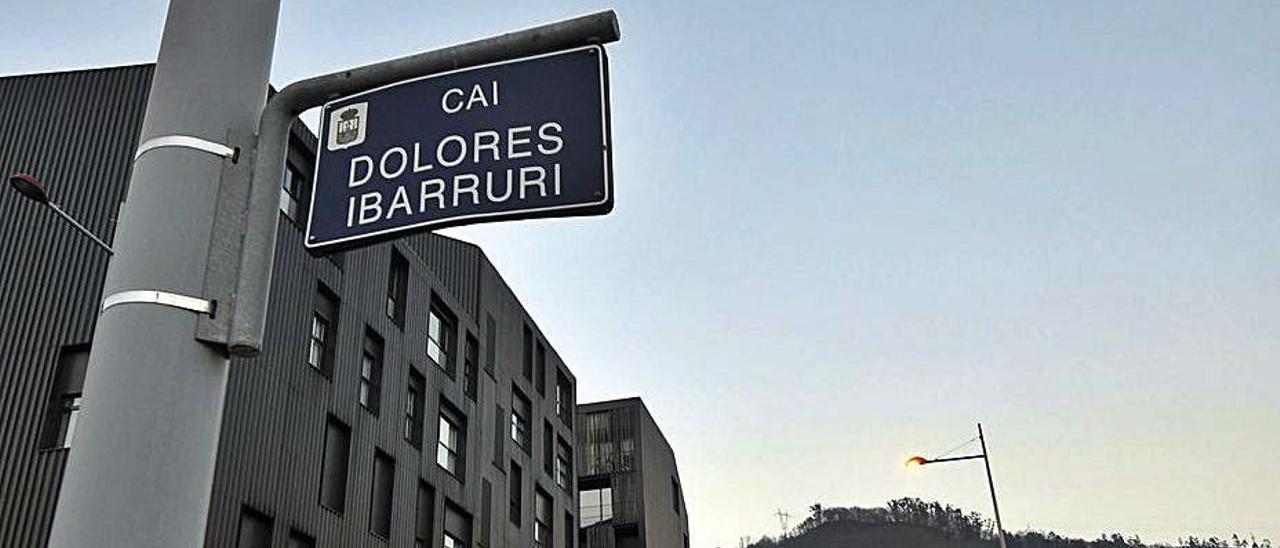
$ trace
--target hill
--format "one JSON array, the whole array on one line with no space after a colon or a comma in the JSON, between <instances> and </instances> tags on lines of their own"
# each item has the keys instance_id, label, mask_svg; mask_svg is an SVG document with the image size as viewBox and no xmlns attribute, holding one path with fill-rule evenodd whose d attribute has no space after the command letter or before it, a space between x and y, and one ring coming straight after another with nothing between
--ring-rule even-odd
<instances>
[{"instance_id":1,"label":"hill","mask_svg":"<svg viewBox=\"0 0 1280 548\"><path fill-rule=\"evenodd\" d=\"M997 543L978 540L963 540L948 538L937 530L918 526L890 524L873 525L850 522L837 521L822 525L800 536L785 540L779 547L792 548L994 548Z\"/></svg>"},{"instance_id":2,"label":"hill","mask_svg":"<svg viewBox=\"0 0 1280 548\"><path fill-rule=\"evenodd\" d=\"M765 536L746 548L994 548L998 546L993 524L981 515L947 505L910 498L893 500L880 508L826 508L818 503L809 508L812 514L786 536L776 540ZM1180 539L1175 547L1157 544L1145 544L1139 537L1117 534L1105 535L1091 541L1061 536L1052 532L1027 531L1018 533L1005 532L1009 548L1272 548L1271 540L1234 535L1228 540L1215 537Z\"/></svg>"}]
</instances>

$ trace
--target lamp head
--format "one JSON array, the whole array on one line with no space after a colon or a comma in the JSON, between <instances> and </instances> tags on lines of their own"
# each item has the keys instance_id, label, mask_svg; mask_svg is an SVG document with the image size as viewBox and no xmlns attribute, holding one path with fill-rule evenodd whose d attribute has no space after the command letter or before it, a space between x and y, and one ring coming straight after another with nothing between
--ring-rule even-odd
<instances>
[{"instance_id":1,"label":"lamp head","mask_svg":"<svg viewBox=\"0 0 1280 548\"><path fill-rule=\"evenodd\" d=\"M929 463L929 460L923 457L917 456L911 458L906 461L906 466L911 467L924 465Z\"/></svg>"},{"instance_id":2,"label":"lamp head","mask_svg":"<svg viewBox=\"0 0 1280 548\"><path fill-rule=\"evenodd\" d=\"M47 193L42 184L32 175L25 173L14 173L9 176L8 181L11 186L18 192L24 196L40 204L46 204L50 201Z\"/></svg>"}]
</instances>

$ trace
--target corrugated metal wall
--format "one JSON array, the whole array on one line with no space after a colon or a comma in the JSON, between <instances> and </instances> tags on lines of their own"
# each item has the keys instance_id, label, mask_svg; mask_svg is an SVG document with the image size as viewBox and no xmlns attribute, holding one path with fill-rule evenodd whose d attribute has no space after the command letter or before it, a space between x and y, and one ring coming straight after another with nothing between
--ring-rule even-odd
<instances>
[{"instance_id":1,"label":"corrugated metal wall","mask_svg":"<svg viewBox=\"0 0 1280 548\"><path fill-rule=\"evenodd\" d=\"M613 524L619 526L643 523L644 514L640 458L642 441L639 409L635 406L587 404L580 408L577 417L577 464L581 478L608 477L612 486ZM593 548L599 545L589 544Z\"/></svg>"},{"instance_id":2,"label":"corrugated metal wall","mask_svg":"<svg viewBox=\"0 0 1280 548\"><path fill-rule=\"evenodd\" d=\"M505 459L515 459L526 469L525 500L532 501L535 485L556 496L554 515L577 512L576 493L561 491L542 470L537 446L529 458L496 429L507 422L494 408L509 405L512 385L535 398L533 425L549 419L558 436L574 441L572 426L555 419L553 398L541 397L519 373L521 329L535 324L477 247L439 236L421 235L328 258L313 258L303 250L301 231L289 219L281 217L266 341L260 358L232 362L206 546L234 546L242 508L247 506L272 518L274 546L285 546L292 528L315 538L318 546L413 545L416 486L420 477L435 488L438 510L450 499L476 519L487 515L495 532L490 548L522 548L532 543L531 507L523 509L522 528L509 523L504 496L494 496L492 512L480 509L482 478L490 481L496 493L508 493ZM5 190L0 193L0 357L0 535L0 546L41 546L47 537L65 451L39 452L36 446L60 346L88 342L107 257L49 213ZM117 204L122 198L149 84L150 65L0 79L0 168L32 171L50 183L53 195L98 234L109 236ZM345 511L341 516L318 505L324 429L330 415L351 428L351 455ZM318 283L323 283L341 297L333 375L327 379L306 365L308 331ZM435 465L436 413L443 398L466 415L466 472L461 482ZM456 381L426 358L426 317L432 297L447 305L458 318ZM395 458L391 538L383 544L368 533L372 468L375 449ZM358 359L366 325L385 340L380 415L374 416L357 405ZM484 344L486 316L495 317L495 373L481 373L476 403L463 394L461 351L468 332ZM383 308L392 245L410 262L408 302L403 330L386 317ZM419 451L402 438L405 387L411 367L426 378L423 445ZM315 137L297 125L291 160L309 180ZM546 382L553 387L557 370L574 377L550 348ZM504 440L502 458L494 459L494 435ZM556 530L556 547L577 532ZM434 529L438 538L444 520L438 511Z\"/></svg>"},{"instance_id":3,"label":"corrugated metal wall","mask_svg":"<svg viewBox=\"0 0 1280 548\"><path fill-rule=\"evenodd\" d=\"M61 478L65 450L42 450L37 446L61 346L89 342L107 261L106 254L48 210L14 193L6 183L0 190L0 462L0 547L42 546L51 523L54 500ZM54 200L98 235L110 241L118 203L123 197L133 151L152 74L150 65L0 79L0 168L5 176L14 171L28 171L45 182Z\"/></svg>"}]
</instances>

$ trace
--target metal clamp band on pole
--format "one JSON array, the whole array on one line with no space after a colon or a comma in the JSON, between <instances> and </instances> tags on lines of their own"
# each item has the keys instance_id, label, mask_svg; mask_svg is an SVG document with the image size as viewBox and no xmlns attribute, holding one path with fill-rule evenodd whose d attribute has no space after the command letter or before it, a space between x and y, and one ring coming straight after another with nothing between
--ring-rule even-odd
<instances>
[{"instance_id":1,"label":"metal clamp band on pole","mask_svg":"<svg viewBox=\"0 0 1280 548\"><path fill-rule=\"evenodd\" d=\"M112 307L125 304L154 304L182 309L213 316L215 308L214 302L206 300L168 292L153 290L130 290L113 294L103 299L100 313Z\"/></svg>"},{"instance_id":2,"label":"metal clamp band on pole","mask_svg":"<svg viewBox=\"0 0 1280 548\"><path fill-rule=\"evenodd\" d=\"M237 156L237 150L229 146L196 137L184 135L168 135L150 139L140 145L135 153L135 160L150 150L163 147L178 147L189 148L206 152L229 159L235 160Z\"/></svg>"}]
</instances>

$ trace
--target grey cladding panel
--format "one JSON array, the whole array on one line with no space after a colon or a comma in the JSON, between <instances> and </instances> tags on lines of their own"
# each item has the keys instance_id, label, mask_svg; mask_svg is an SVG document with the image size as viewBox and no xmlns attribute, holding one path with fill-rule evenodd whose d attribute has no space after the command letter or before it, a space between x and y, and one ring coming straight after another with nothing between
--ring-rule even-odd
<instances>
[{"instance_id":1,"label":"grey cladding panel","mask_svg":"<svg viewBox=\"0 0 1280 548\"><path fill-rule=\"evenodd\" d=\"M37 446L61 346L90 342L108 256L50 212L10 191L7 184L0 191L0 317L0 355L7 357L0 369L0 408L5 412L0 424L0 546L43 546L47 537L65 456L64 450L40 451ZM100 237L110 242L118 203L123 197L153 67L147 65L83 71L0 78L0 168L4 175L17 171L29 172L45 183L53 199Z\"/></svg>"}]
</instances>

